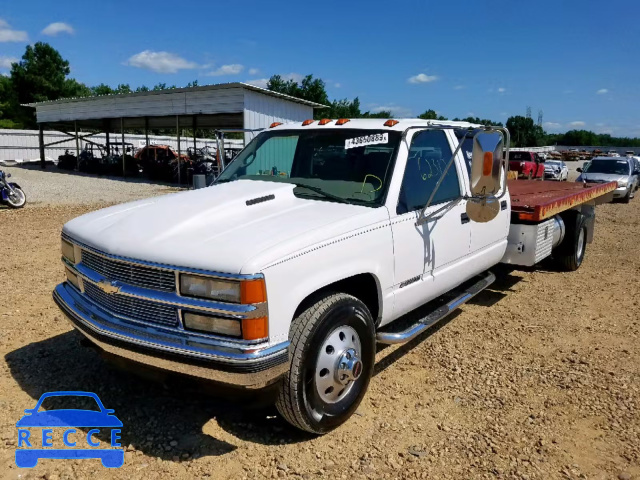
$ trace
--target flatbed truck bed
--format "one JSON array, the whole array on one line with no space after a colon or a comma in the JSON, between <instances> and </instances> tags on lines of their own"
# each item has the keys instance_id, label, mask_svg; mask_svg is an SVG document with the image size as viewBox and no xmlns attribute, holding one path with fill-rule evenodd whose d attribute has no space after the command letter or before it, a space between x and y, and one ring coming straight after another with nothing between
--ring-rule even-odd
<instances>
[{"instance_id":1,"label":"flatbed truck bed","mask_svg":"<svg viewBox=\"0 0 640 480\"><path fill-rule=\"evenodd\" d=\"M601 184L588 184L565 182L557 182L529 180L509 180L508 184L512 205L512 213L521 221L539 222L552 217L559 213L588 202L593 202L597 204L609 202L613 196L613 192L617 187L617 182L612 182Z\"/></svg>"}]
</instances>

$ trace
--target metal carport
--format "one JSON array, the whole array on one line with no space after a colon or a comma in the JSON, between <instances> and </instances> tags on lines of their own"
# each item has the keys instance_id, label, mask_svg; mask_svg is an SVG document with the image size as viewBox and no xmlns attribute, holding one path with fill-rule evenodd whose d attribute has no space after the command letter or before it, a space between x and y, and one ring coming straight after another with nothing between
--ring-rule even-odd
<instances>
[{"instance_id":1,"label":"metal carport","mask_svg":"<svg viewBox=\"0 0 640 480\"><path fill-rule=\"evenodd\" d=\"M76 139L76 155L79 156L79 139L91 143L90 137L99 131L106 132L107 150L109 146L109 133L120 132L124 145L124 132L128 129L142 129L148 137L148 129L176 129L178 151L180 155L180 128L193 128L194 138L196 129L219 130L223 129L252 130L266 128L273 122L295 122L313 118L313 109L326 107L320 104L300 99L244 83L231 83L91 97L61 99L23 105L34 108L40 131L40 164L45 168L43 131L45 127L61 131ZM96 132L80 136L78 132L84 129Z\"/></svg>"}]
</instances>

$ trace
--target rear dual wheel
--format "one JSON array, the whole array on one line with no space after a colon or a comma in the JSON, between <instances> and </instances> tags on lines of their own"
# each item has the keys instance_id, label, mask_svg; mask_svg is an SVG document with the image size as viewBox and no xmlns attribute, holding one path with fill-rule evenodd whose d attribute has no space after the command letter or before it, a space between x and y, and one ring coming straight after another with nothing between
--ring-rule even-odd
<instances>
[{"instance_id":1,"label":"rear dual wheel","mask_svg":"<svg viewBox=\"0 0 640 480\"><path fill-rule=\"evenodd\" d=\"M570 210L561 215L566 227L565 237L558 247L553 252L553 258L560 269L566 271L574 271L578 269L582 263L585 254L587 242L587 225L585 216L579 212Z\"/></svg>"},{"instance_id":2,"label":"rear dual wheel","mask_svg":"<svg viewBox=\"0 0 640 480\"><path fill-rule=\"evenodd\" d=\"M326 293L319 297L293 320L290 332L290 369L283 379L277 399L276 406L282 416L292 425L303 430L317 434L327 433L342 424L354 413L364 396L372 374L375 358L375 325L368 309L358 298L342 293Z\"/></svg>"}]
</instances>

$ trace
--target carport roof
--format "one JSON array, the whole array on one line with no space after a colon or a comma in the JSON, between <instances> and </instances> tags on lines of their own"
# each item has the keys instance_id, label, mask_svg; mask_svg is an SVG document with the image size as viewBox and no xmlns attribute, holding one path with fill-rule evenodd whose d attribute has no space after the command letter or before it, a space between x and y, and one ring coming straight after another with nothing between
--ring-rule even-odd
<instances>
[{"instance_id":1,"label":"carport roof","mask_svg":"<svg viewBox=\"0 0 640 480\"><path fill-rule=\"evenodd\" d=\"M37 107L42 105L61 104L75 102L90 102L107 97L119 98L134 97L142 97L146 96L201 91L225 89L238 87L271 96L313 107L314 108L326 108L327 106L319 103L313 102L252 85L242 82L230 82L230 83L206 85L200 86L159 90L152 90L148 91L118 94L103 95L91 97L83 97L65 98L25 104L21 106L30 107Z\"/></svg>"},{"instance_id":2,"label":"carport roof","mask_svg":"<svg viewBox=\"0 0 640 480\"><path fill-rule=\"evenodd\" d=\"M275 118L293 119L299 116L300 108L305 109L323 108L325 105L301 99L241 82L120 94L115 94L90 97L69 98L25 104L36 109L37 123L55 126L62 130L76 128L97 129L139 129L147 127L152 129L165 128L176 128L176 116L182 126L197 125L198 128L244 128L246 111L257 111L262 114L269 112ZM299 114L291 117L292 110Z\"/></svg>"}]
</instances>

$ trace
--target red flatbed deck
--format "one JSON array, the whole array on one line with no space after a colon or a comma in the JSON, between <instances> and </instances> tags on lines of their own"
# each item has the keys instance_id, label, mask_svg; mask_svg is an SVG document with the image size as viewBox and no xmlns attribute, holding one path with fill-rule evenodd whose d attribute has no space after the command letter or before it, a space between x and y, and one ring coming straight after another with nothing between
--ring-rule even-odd
<instances>
[{"instance_id":1,"label":"red flatbed deck","mask_svg":"<svg viewBox=\"0 0 640 480\"><path fill-rule=\"evenodd\" d=\"M581 204L598 199L607 201L611 199L600 199L618 187L616 181L602 184L589 184L585 187L582 183L572 182L541 181L531 180L509 180L508 185L511 198L512 212L518 215L520 220L537 222L550 218L559 213Z\"/></svg>"}]
</instances>

